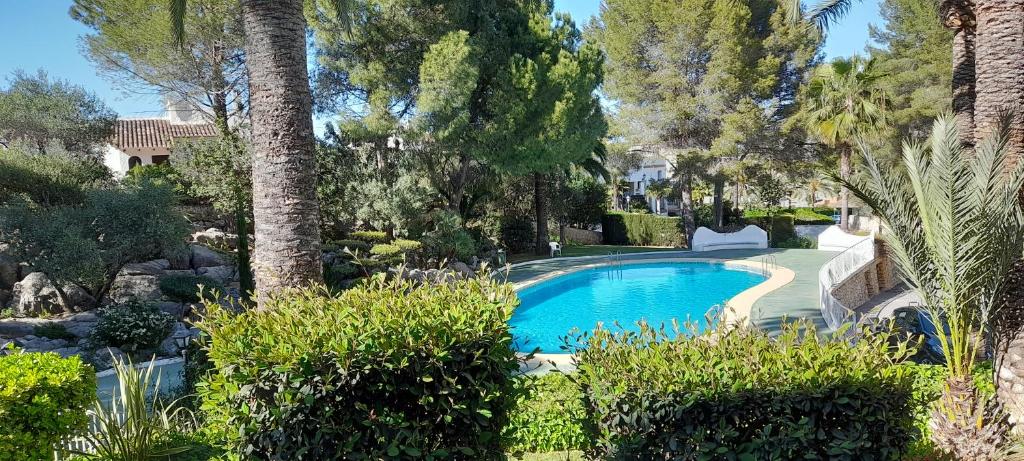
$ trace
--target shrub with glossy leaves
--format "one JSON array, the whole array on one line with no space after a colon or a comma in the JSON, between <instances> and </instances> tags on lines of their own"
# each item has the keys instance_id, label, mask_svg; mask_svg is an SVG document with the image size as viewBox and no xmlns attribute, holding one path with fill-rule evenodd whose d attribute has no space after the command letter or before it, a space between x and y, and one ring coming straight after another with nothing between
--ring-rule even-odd
<instances>
[{"instance_id":1,"label":"shrub with glossy leaves","mask_svg":"<svg viewBox=\"0 0 1024 461\"><path fill-rule=\"evenodd\" d=\"M595 458L634 459L726 459L750 460L773 459L888 460L904 455L915 434L913 376L897 362L908 354L905 346L892 350L886 334L860 336L852 345L840 335L833 339L819 337L810 325L790 324L774 339L764 331L743 327L727 330L723 328L674 336L645 327L639 333L598 330L585 338L586 348L579 353L576 380L583 394L587 420L584 426L592 443L588 453Z\"/></svg>"},{"instance_id":2,"label":"shrub with glossy leaves","mask_svg":"<svg viewBox=\"0 0 1024 461\"><path fill-rule=\"evenodd\" d=\"M97 345L115 346L125 350L132 351L155 349L172 331L175 325L175 318L170 314L163 312L153 304L137 302L127 302L106 307L100 311L101 315L91 335L93 343Z\"/></svg>"},{"instance_id":3,"label":"shrub with glossy leaves","mask_svg":"<svg viewBox=\"0 0 1024 461\"><path fill-rule=\"evenodd\" d=\"M48 461L53 459L53 453L61 439L86 428L87 420L86 409L96 398L96 376L91 366L83 364L77 355L66 359L54 353L15 353L7 356L0 356L0 461Z\"/></svg>"},{"instance_id":4,"label":"shrub with glossy leaves","mask_svg":"<svg viewBox=\"0 0 1024 461\"><path fill-rule=\"evenodd\" d=\"M208 306L210 314L202 327L211 337L209 356L216 370L201 387L209 419L222 428L232 447L245 458L303 460L360 459L498 459L502 457L501 436L514 395L513 371L519 368L507 322L517 302L510 286L480 278L449 285L419 286L378 276L335 297L316 289L282 294L269 301L264 309L233 315L214 305Z\"/></svg>"}]
</instances>

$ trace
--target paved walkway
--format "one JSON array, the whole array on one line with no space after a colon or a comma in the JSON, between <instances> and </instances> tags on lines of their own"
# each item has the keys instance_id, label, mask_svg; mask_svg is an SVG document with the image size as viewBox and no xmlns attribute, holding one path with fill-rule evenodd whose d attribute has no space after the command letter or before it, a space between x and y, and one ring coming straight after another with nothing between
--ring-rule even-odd
<instances>
[{"instance_id":1,"label":"paved walkway","mask_svg":"<svg viewBox=\"0 0 1024 461\"><path fill-rule=\"evenodd\" d=\"M675 252L660 252L653 254L641 254L621 255L626 259L701 258L744 260L760 262L765 255L773 255L778 265L791 269L796 273L795 279L785 286L759 299L754 305L750 320L753 324L774 334L778 332L783 319L791 319L805 318L813 321L821 333L828 330L819 310L818 275L819 268L837 254L836 252L800 249L769 249L765 250L721 250L702 252L679 251ZM565 258L555 258L524 264L512 269L508 275L508 280L513 283L525 281L552 271L568 269L575 266L593 263L595 259L576 260Z\"/></svg>"}]
</instances>

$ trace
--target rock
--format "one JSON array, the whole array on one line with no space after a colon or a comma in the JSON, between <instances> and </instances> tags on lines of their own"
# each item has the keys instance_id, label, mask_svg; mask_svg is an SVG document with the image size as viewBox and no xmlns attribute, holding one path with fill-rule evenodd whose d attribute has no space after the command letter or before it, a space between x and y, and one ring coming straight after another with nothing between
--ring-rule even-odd
<instances>
[{"instance_id":1,"label":"rock","mask_svg":"<svg viewBox=\"0 0 1024 461\"><path fill-rule=\"evenodd\" d=\"M162 277L183 276L194 276L196 272L191 269L177 270L168 270L163 272Z\"/></svg>"},{"instance_id":2,"label":"rock","mask_svg":"<svg viewBox=\"0 0 1024 461\"><path fill-rule=\"evenodd\" d=\"M71 334L79 338L87 338L95 328L97 322L87 322L65 321L63 323L67 331Z\"/></svg>"},{"instance_id":3,"label":"rock","mask_svg":"<svg viewBox=\"0 0 1024 461\"><path fill-rule=\"evenodd\" d=\"M65 358L68 358L72 356L80 354L80 349L77 347L66 347L57 349L51 351L60 355Z\"/></svg>"},{"instance_id":4,"label":"rock","mask_svg":"<svg viewBox=\"0 0 1024 461\"><path fill-rule=\"evenodd\" d=\"M96 366L96 370L99 371L112 368L113 364L114 358L125 360L126 354L117 347L104 347L97 350L91 361Z\"/></svg>"},{"instance_id":5,"label":"rock","mask_svg":"<svg viewBox=\"0 0 1024 461\"><path fill-rule=\"evenodd\" d=\"M19 281L18 276L19 270L17 261L7 255L0 253L0 289L10 289Z\"/></svg>"},{"instance_id":6,"label":"rock","mask_svg":"<svg viewBox=\"0 0 1024 461\"><path fill-rule=\"evenodd\" d=\"M171 268L171 264L169 260L165 259L159 259L150 261L138 263L134 263L124 266L118 275L123 276L150 275L159 276Z\"/></svg>"},{"instance_id":7,"label":"rock","mask_svg":"<svg viewBox=\"0 0 1024 461\"><path fill-rule=\"evenodd\" d=\"M31 334L34 332L36 324L25 321L22 319L0 319L0 335L11 337L20 337Z\"/></svg>"},{"instance_id":8,"label":"rock","mask_svg":"<svg viewBox=\"0 0 1024 461\"><path fill-rule=\"evenodd\" d=\"M170 356L176 356L180 354L180 350L177 345L177 341L173 337L169 337L162 341L158 349L161 353Z\"/></svg>"},{"instance_id":9,"label":"rock","mask_svg":"<svg viewBox=\"0 0 1024 461\"><path fill-rule=\"evenodd\" d=\"M185 316L186 310L185 304L178 302L161 302L157 304L159 309L163 312L173 315L176 319L180 319Z\"/></svg>"},{"instance_id":10,"label":"rock","mask_svg":"<svg viewBox=\"0 0 1024 461\"><path fill-rule=\"evenodd\" d=\"M232 266L214 266L212 267L203 267L196 270L197 275L208 277L217 281L222 284L226 284L235 278L235 268Z\"/></svg>"},{"instance_id":11,"label":"rock","mask_svg":"<svg viewBox=\"0 0 1024 461\"><path fill-rule=\"evenodd\" d=\"M185 324L181 322L177 322L174 329L168 338L181 338L191 336L192 334L189 328Z\"/></svg>"},{"instance_id":12,"label":"rock","mask_svg":"<svg viewBox=\"0 0 1024 461\"><path fill-rule=\"evenodd\" d=\"M162 294L159 288L158 277L150 275L136 275L134 276L118 276L113 283L107 296L109 300L115 303L123 303L133 300L144 301L154 301L160 299Z\"/></svg>"},{"instance_id":13,"label":"rock","mask_svg":"<svg viewBox=\"0 0 1024 461\"><path fill-rule=\"evenodd\" d=\"M0 289L0 309L4 308L11 299L12 295L11 291L3 289Z\"/></svg>"},{"instance_id":14,"label":"rock","mask_svg":"<svg viewBox=\"0 0 1024 461\"><path fill-rule=\"evenodd\" d=\"M475 278L475 273L467 264L460 261L456 261L449 265L455 272L465 278Z\"/></svg>"},{"instance_id":15,"label":"rock","mask_svg":"<svg viewBox=\"0 0 1024 461\"><path fill-rule=\"evenodd\" d=\"M74 322L97 322L99 319L98 315L94 312L81 312L83 313L78 313L66 318L65 321Z\"/></svg>"},{"instance_id":16,"label":"rock","mask_svg":"<svg viewBox=\"0 0 1024 461\"><path fill-rule=\"evenodd\" d=\"M21 281L15 284L13 288L11 305L16 316L38 316L44 313L57 313L64 310L58 294L45 274L36 272L30 274Z\"/></svg>"},{"instance_id":17,"label":"rock","mask_svg":"<svg viewBox=\"0 0 1024 461\"><path fill-rule=\"evenodd\" d=\"M200 244L220 248L236 248L238 237L234 234L229 234L216 228L210 228L203 231L195 233L192 236L193 241Z\"/></svg>"},{"instance_id":18,"label":"rock","mask_svg":"<svg viewBox=\"0 0 1024 461\"><path fill-rule=\"evenodd\" d=\"M227 265L225 258L219 253L211 249L201 245L191 245L191 267L196 269L206 267L223 266Z\"/></svg>"},{"instance_id":19,"label":"rock","mask_svg":"<svg viewBox=\"0 0 1024 461\"><path fill-rule=\"evenodd\" d=\"M191 270L191 250L187 247L164 254L164 257L169 261L171 270Z\"/></svg>"}]
</instances>

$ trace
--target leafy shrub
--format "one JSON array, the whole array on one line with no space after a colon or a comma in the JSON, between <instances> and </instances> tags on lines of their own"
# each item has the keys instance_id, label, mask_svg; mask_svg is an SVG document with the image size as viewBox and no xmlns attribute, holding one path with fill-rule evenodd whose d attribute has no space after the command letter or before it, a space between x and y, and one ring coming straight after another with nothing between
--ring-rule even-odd
<instances>
[{"instance_id":1,"label":"leafy shrub","mask_svg":"<svg viewBox=\"0 0 1024 461\"><path fill-rule=\"evenodd\" d=\"M403 239L397 239L392 242L392 244L400 248L402 252L412 252L420 250L423 246L421 242L413 240Z\"/></svg>"},{"instance_id":2,"label":"leafy shrub","mask_svg":"<svg viewBox=\"0 0 1024 461\"><path fill-rule=\"evenodd\" d=\"M793 215L797 225L830 225L835 224L830 212L826 214L820 213L808 208L798 208L793 211Z\"/></svg>"},{"instance_id":3,"label":"leafy shrub","mask_svg":"<svg viewBox=\"0 0 1024 461\"><path fill-rule=\"evenodd\" d=\"M349 236L355 240L365 242L370 244L387 243L389 240L387 234L381 231L358 231L353 233Z\"/></svg>"},{"instance_id":4,"label":"leafy shrub","mask_svg":"<svg viewBox=\"0 0 1024 461\"><path fill-rule=\"evenodd\" d=\"M650 207L647 201L644 197L640 196L632 196L629 200L629 210L631 213L646 214L651 213Z\"/></svg>"},{"instance_id":5,"label":"leafy shrub","mask_svg":"<svg viewBox=\"0 0 1024 461\"><path fill-rule=\"evenodd\" d=\"M87 423L86 408L96 399L96 380L94 370L75 356L65 359L54 353L16 353L0 357L0 461L48 461L53 459L54 450L61 439L86 428Z\"/></svg>"},{"instance_id":6,"label":"leafy shrub","mask_svg":"<svg viewBox=\"0 0 1024 461\"><path fill-rule=\"evenodd\" d=\"M513 254L524 253L532 251L535 241L535 233L532 221L526 218L517 216L506 216L501 218L500 225L501 243L507 251Z\"/></svg>"},{"instance_id":7,"label":"leafy shrub","mask_svg":"<svg viewBox=\"0 0 1024 461\"><path fill-rule=\"evenodd\" d=\"M79 205L86 200L89 190L109 184L112 178L110 170L101 163L68 154L36 154L26 153L16 149L4 150L0 158L0 202L6 202L17 197L43 207Z\"/></svg>"},{"instance_id":8,"label":"leafy shrub","mask_svg":"<svg viewBox=\"0 0 1024 461\"><path fill-rule=\"evenodd\" d=\"M369 251L371 247L371 245L363 241L355 240L337 240L332 242L325 246L325 250L332 251L343 252L346 248L353 253L356 252L365 253Z\"/></svg>"},{"instance_id":9,"label":"leafy shrub","mask_svg":"<svg viewBox=\"0 0 1024 461\"><path fill-rule=\"evenodd\" d=\"M70 333L63 324L52 322L48 322L43 324L34 326L33 333L36 336L44 337L52 339L56 339L73 340L77 338L74 334Z\"/></svg>"},{"instance_id":10,"label":"leafy shrub","mask_svg":"<svg viewBox=\"0 0 1024 461\"><path fill-rule=\"evenodd\" d=\"M103 308L100 312L100 317L92 334L93 344L112 346L131 351L155 349L172 331L176 322L172 315L162 312L152 303L128 302Z\"/></svg>"},{"instance_id":11,"label":"leafy shrub","mask_svg":"<svg viewBox=\"0 0 1024 461\"><path fill-rule=\"evenodd\" d=\"M933 454L937 451L930 439L930 430L929 425L932 405L941 395L948 376L948 369L943 365L926 365L907 362L902 365L913 378L914 401L920 403L913 408L913 416L918 434L911 447L910 454L924 456ZM976 387L984 397L993 397L995 393L992 365L990 361L977 364L973 372L973 380Z\"/></svg>"},{"instance_id":12,"label":"leafy shrub","mask_svg":"<svg viewBox=\"0 0 1024 461\"><path fill-rule=\"evenodd\" d=\"M584 426L592 443L587 452L595 458L636 459L719 459L725 452L735 459L898 459L906 450L913 436L913 376L896 363L907 354L906 346L891 351L887 334L865 335L851 345L840 335L830 339L819 337L810 324L786 324L776 339L755 328L716 329L673 336L644 326L639 333L598 330L584 338L585 347L578 355L578 370L575 379L582 392L587 418Z\"/></svg>"},{"instance_id":13,"label":"leafy shrub","mask_svg":"<svg viewBox=\"0 0 1024 461\"><path fill-rule=\"evenodd\" d=\"M377 256L387 257L400 256L403 252L399 246L390 244L376 244L371 248L370 253Z\"/></svg>"},{"instance_id":14,"label":"leafy shrub","mask_svg":"<svg viewBox=\"0 0 1024 461\"><path fill-rule=\"evenodd\" d=\"M181 275L173 275L162 277L159 282L159 287L162 293L169 298L176 301L193 303L201 301L204 298L213 297L217 291L223 293L224 289L223 285L214 279L204 276L200 276L183 274Z\"/></svg>"},{"instance_id":15,"label":"leafy shrub","mask_svg":"<svg viewBox=\"0 0 1024 461\"><path fill-rule=\"evenodd\" d=\"M217 371L202 388L213 427L224 427L224 436L238 453L269 459L308 460L351 459L500 459L503 455L500 435L507 422L515 384L511 373L519 367L507 323L517 302L511 287L481 278L448 285L414 287L412 283L376 277L333 298L318 290L295 291L269 301L266 309L247 311L235 317L215 305L208 306L210 314L202 327L211 337L210 357Z\"/></svg>"},{"instance_id":16,"label":"leafy shrub","mask_svg":"<svg viewBox=\"0 0 1024 461\"><path fill-rule=\"evenodd\" d=\"M439 259L458 260L467 261L477 252L477 242L463 227L461 218L455 213L444 209L435 215L435 229L424 236L424 244L428 252Z\"/></svg>"},{"instance_id":17,"label":"leafy shrub","mask_svg":"<svg viewBox=\"0 0 1024 461\"><path fill-rule=\"evenodd\" d=\"M579 390L571 379L560 373L553 372L539 377L523 377L518 380L520 387L508 426L504 434L508 451L543 453L557 451L578 450L587 446L587 440L581 424L586 417Z\"/></svg>"},{"instance_id":18,"label":"leafy shrub","mask_svg":"<svg viewBox=\"0 0 1024 461\"><path fill-rule=\"evenodd\" d=\"M774 246L776 248L812 249L816 247L816 243L813 239L805 237L796 236L792 238L776 242Z\"/></svg>"},{"instance_id":19,"label":"leafy shrub","mask_svg":"<svg viewBox=\"0 0 1024 461\"><path fill-rule=\"evenodd\" d=\"M363 271L355 262L346 262L327 267L325 271L325 281L328 286L333 287L338 287L345 281L364 275Z\"/></svg>"},{"instance_id":20,"label":"leafy shrub","mask_svg":"<svg viewBox=\"0 0 1024 461\"><path fill-rule=\"evenodd\" d=\"M607 213L602 220L602 231L605 244L616 245L666 246L675 247L681 246L683 242L682 235L680 231L680 218L659 216L650 214L622 213Z\"/></svg>"}]
</instances>

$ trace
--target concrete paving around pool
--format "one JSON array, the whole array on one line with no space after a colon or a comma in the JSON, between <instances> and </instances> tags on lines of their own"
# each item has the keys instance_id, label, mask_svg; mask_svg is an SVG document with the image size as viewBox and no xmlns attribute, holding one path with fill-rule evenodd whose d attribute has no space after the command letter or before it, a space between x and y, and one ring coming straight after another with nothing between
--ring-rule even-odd
<instances>
[{"instance_id":1,"label":"concrete paving around pool","mask_svg":"<svg viewBox=\"0 0 1024 461\"><path fill-rule=\"evenodd\" d=\"M833 252L803 249L743 249L739 250L721 250L702 252L685 251L630 254L622 254L620 258L629 260L662 259L666 258L740 260L760 263L765 256L772 255L775 263L794 272L795 276L791 282L763 296L754 303L750 318L752 324L773 334L778 332L784 319L809 319L823 332L828 330L819 308L818 272L821 267L838 253ZM606 256L573 258L556 258L520 264L512 267L506 276L510 283L519 283L544 276L548 273L569 270L574 267L592 264L606 258Z\"/></svg>"}]
</instances>

